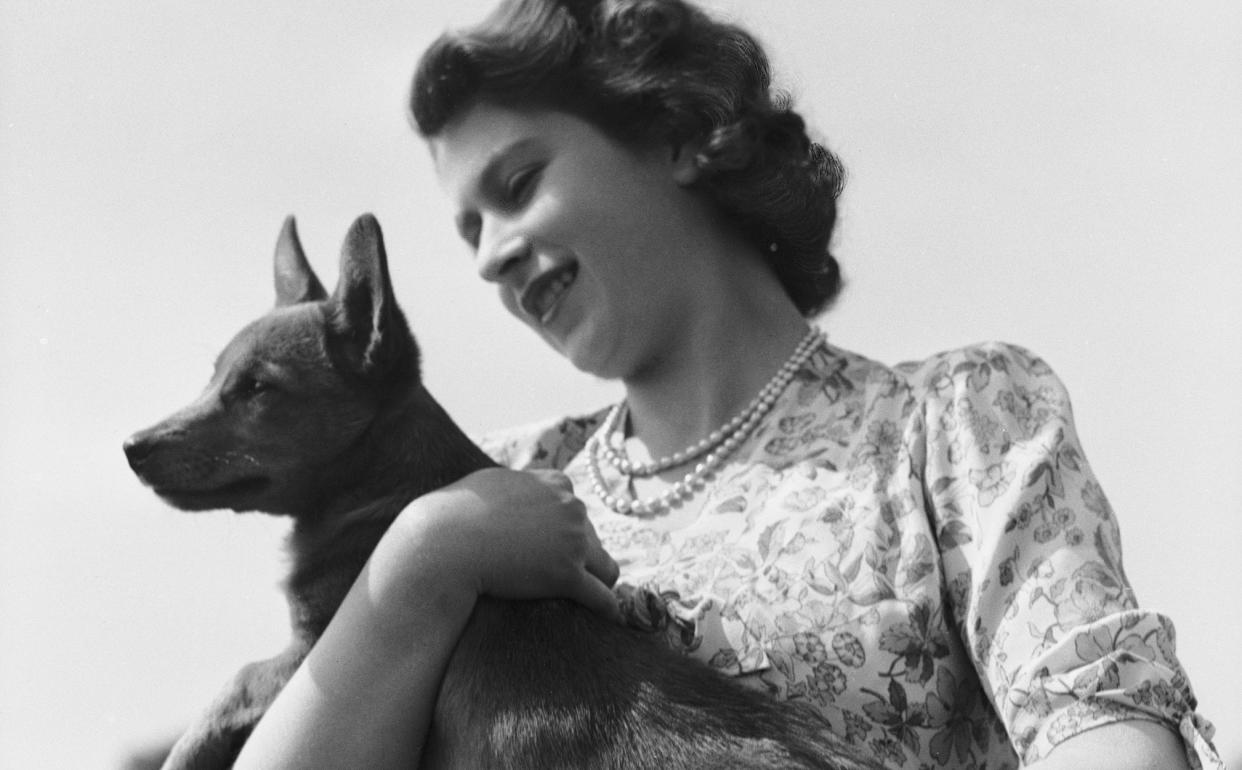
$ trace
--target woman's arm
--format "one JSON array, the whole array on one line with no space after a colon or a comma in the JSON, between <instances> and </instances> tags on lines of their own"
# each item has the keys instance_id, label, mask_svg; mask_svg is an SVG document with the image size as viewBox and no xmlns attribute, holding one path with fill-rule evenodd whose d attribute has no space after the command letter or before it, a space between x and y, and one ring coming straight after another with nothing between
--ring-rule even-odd
<instances>
[{"instance_id":1,"label":"woman's arm","mask_svg":"<svg viewBox=\"0 0 1242 770\"><path fill-rule=\"evenodd\" d=\"M479 594L516 598L569 597L606 614L618 613L609 587L616 578L616 565L603 550L567 480L558 473L535 474L489 469L417 500L403 512L380 543L318 643L257 726L234 767L239 769L415 767L422 751L443 673Z\"/></svg>"},{"instance_id":2,"label":"woman's arm","mask_svg":"<svg viewBox=\"0 0 1242 770\"><path fill-rule=\"evenodd\" d=\"M1076 770L1082 768L1101 770L1191 770L1182 740L1174 731L1167 726L1144 720L1130 720L1103 725L1071 737L1055 747L1043 760L1028 766L1035 770Z\"/></svg>"},{"instance_id":3,"label":"woman's arm","mask_svg":"<svg viewBox=\"0 0 1242 770\"><path fill-rule=\"evenodd\" d=\"M388 612L376 586L376 560L395 558L389 552L401 550L385 539L359 577L329 627L254 730L234 768L416 767L429 724L440 679L475 600L471 592L438 577L432 564L411 565L406 571L412 591L422 596L401 613Z\"/></svg>"},{"instance_id":4,"label":"woman's arm","mask_svg":"<svg viewBox=\"0 0 1242 770\"><path fill-rule=\"evenodd\" d=\"M1174 627L1167 617L1139 607L1123 570L1117 519L1093 474L1076 433L1068 392L1046 363L1019 347L988 343L937 357L927 401L929 436L926 477L939 530L943 569L962 599L953 608L969 649L1022 760L1034 767L1184 767L1190 750L1205 764L1214 757L1206 743L1212 727L1194 713L1196 701L1176 656Z\"/></svg>"}]
</instances>

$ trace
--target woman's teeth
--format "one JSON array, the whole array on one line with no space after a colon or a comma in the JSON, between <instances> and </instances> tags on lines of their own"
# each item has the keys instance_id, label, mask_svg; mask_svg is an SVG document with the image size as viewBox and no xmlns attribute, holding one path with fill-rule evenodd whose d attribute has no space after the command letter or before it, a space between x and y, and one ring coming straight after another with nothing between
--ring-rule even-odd
<instances>
[{"instance_id":1,"label":"woman's teeth","mask_svg":"<svg viewBox=\"0 0 1242 770\"><path fill-rule=\"evenodd\" d=\"M564 292L573 282L575 275L572 270L565 270L540 289L534 300L533 307L533 314L543 323L547 323L551 318L552 313Z\"/></svg>"}]
</instances>

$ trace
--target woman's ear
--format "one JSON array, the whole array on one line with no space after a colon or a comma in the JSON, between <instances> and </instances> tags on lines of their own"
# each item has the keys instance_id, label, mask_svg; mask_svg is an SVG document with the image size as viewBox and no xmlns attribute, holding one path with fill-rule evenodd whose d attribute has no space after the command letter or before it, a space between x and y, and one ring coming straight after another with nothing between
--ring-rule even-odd
<instances>
[{"instance_id":1,"label":"woman's ear","mask_svg":"<svg viewBox=\"0 0 1242 770\"><path fill-rule=\"evenodd\" d=\"M672 145L671 168L674 181L679 185L685 187L691 186L697 182L702 174L697 158L702 145L698 141L676 143Z\"/></svg>"}]
</instances>

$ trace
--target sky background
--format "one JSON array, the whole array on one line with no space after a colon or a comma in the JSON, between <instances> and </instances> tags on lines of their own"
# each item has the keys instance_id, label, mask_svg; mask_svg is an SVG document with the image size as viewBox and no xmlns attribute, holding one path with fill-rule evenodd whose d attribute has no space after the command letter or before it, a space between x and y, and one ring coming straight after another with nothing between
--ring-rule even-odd
<instances>
[{"instance_id":1,"label":"sky background","mask_svg":"<svg viewBox=\"0 0 1242 770\"><path fill-rule=\"evenodd\" d=\"M470 432L603 405L619 390L577 373L504 312L491 291L475 277L433 178L427 154L404 121L404 96L416 56L440 29L478 18L490 2L219 2L0 0L0 768L110 768L127 748L171 733L189 720L241 663L275 653L285 641L280 522L257 516L174 513L129 474L121 440L190 401L206 381L214 355L240 326L272 305L271 254L283 216L296 213L310 260L331 287L341 240L354 216L371 210L384 226L397 293L423 346L429 386ZM1142 602L1175 618L1180 652L1226 757L1242 759L1242 670L1239 666L1242 424L1242 11L1234 2L953 3L718 0L713 6L749 25L773 51L779 81L794 94L819 138L839 153L850 172L836 244L849 285L823 323L834 343L891 364L991 338L1026 345L1050 362L1070 388L1084 449L1121 519L1126 566Z\"/></svg>"}]
</instances>

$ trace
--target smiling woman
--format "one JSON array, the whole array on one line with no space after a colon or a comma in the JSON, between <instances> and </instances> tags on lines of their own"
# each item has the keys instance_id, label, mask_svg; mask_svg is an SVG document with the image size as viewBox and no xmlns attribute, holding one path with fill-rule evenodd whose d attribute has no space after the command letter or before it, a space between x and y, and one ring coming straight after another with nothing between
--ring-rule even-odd
<instances>
[{"instance_id":1,"label":"smiling woman","mask_svg":"<svg viewBox=\"0 0 1242 770\"><path fill-rule=\"evenodd\" d=\"M637 348L686 324L721 327L723 315L737 315L756 285L767 285L771 294L781 296L780 287L748 248L718 234L721 215L709 200L681 192L701 176L691 147L636 148L617 142L571 114L555 112L525 112L481 102L430 141L440 180L459 210L458 222L473 250L479 276L495 284L505 307L583 371L609 378L638 376L635 369L645 365ZM801 325L795 311L790 311L793 325ZM515 178L522 183L513 195ZM745 296L734 298L745 285Z\"/></svg>"},{"instance_id":2,"label":"smiling woman","mask_svg":"<svg viewBox=\"0 0 1242 770\"><path fill-rule=\"evenodd\" d=\"M828 251L842 175L832 155L807 136L801 116L771 86L766 57L751 35L680 0L506 0L481 25L442 36L425 54L415 75L411 110L483 279L497 285L503 305L579 369L621 382L625 398L611 408L500 434L487 444L498 460L513 469L553 471L548 491L572 481L590 518L586 531L561 500L531 498L524 473L463 478L436 504L415 500L378 548L403 565L437 558L436 583L413 567L376 568L345 600L341 613L255 732L238 767L292 766L312 755L331 765L411 762L436 733L436 683L463 623L461 612L374 601L375 585L387 595L481 597L575 597L593 606L615 575L662 595L684 628L685 650L725 675L815 711L824 727L891 766L1078 767L1220 767L1212 735L1176 653L1171 620L1139 604L1122 567L1118 523L1081 448L1065 386L1042 359L1019 346L985 342L891 367L828 343L808 322L839 289L836 261ZM413 650L385 645L379 627L394 624L431 642ZM349 703L398 676L364 721L349 715ZM468 532L486 558L445 559ZM536 521L539 539L513 540L513 519ZM570 570L532 578L536 566L568 559ZM363 660L336 662L345 649L362 650ZM759 187L746 196L730 195L740 181Z\"/></svg>"}]
</instances>

